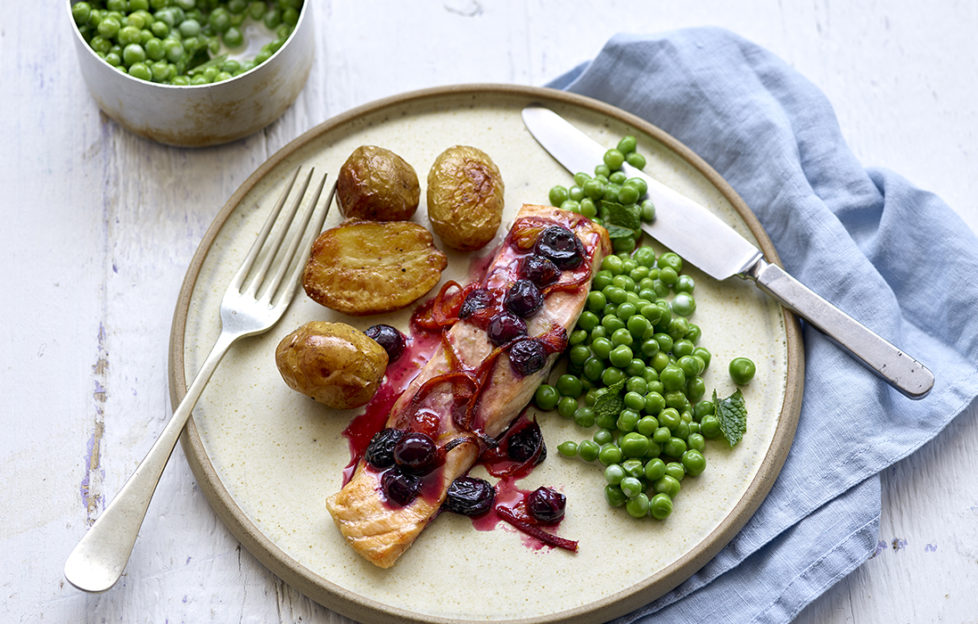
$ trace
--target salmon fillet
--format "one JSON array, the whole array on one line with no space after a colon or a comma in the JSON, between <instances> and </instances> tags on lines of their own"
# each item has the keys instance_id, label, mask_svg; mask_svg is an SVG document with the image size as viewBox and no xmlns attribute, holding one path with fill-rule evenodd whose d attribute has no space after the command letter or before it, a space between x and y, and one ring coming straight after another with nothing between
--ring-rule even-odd
<instances>
[{"instance_id":1,"label":"salmon fillet","mask_svg":"<svg viewBox=\"0 0 978 624\"><path fill-rule=\"evenodd\" d=\"M439 448L444 450L444 463L424 479L420 495L404 507L391 504L384 495L381 483L382 472L361 460L350 480L337 493L327 498L326 506L341 534L355 551L382 569L392 566L439 511L451 482L469 471L483 450L506 431L532 398L566 344L566 337L584 307L592 273L611 248L605 229L580 215L545 206L523 205L508 238L495 255L482 280L472 285L501 292L516 282L518 261L529 252L526 241L548 226L560 225L572 230L584 248L583 261L579 267L565 270L554 286L544 288L543 306L526 321L528 335L551 345L543 368L523 376L512 367L508 353L494 346L484 329L469 320L457 320L443 330L442 344L391 408L387 427L405 430L417 429L419 422L426 426ZM470 382L459 383L461 374L483 380L474 391Z\"/></svg>"}]
</instances>

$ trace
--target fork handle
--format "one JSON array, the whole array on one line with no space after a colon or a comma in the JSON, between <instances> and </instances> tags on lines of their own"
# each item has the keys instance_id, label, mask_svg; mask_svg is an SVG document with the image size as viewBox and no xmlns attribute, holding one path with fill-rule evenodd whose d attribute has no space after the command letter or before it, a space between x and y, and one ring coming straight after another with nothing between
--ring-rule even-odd
<instances>
[{"instance_id":1,"label":"fork handle","mask_svg":"<svg viewBox=\"0 0 978 624\"><path fill-rule=\"evenodd\" d=\"M222 331L185 395L150 450L119 492L72 551L66 561L64 572L66 579L77 588L91 592L105 591L114 585L125 568L149 505L167 462L196 403L218 364L230 346L241 335Z\"/></svg>"}]
</instances>

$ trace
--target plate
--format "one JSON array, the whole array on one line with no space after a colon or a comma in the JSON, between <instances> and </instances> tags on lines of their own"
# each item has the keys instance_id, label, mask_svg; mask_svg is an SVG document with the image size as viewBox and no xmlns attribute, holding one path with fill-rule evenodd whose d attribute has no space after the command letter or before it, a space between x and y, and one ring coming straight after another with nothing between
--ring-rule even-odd
<instances>
[{"instance_id":1,"label":"plate","mask_svg":"<svg viewBox=\"0 0 978 624\"><path fill-rule=\"evenodd\" d=\"M342 431L353 414L329 410L286 387L274 364L274 348L284 335L308 321L340 319L362 329L381 321L406 329L411 310L367 318L343 317L300 295L274 330L234 345L203 394L183 437L184 449L199 484L219 517L252 554L290 585L329 608L363 622L601 622L646 604L694 574L736 534L761 503L777 476L792 441L800 407L803 378L802 342L795 318L744 280L714 281L693 269L698 307L694 320L703 330L702 342L714 355L706 386L724 396L735 389L725 370L730 358L744 354L757 362L758 375L744 391L749 412L748 432L733 450L717 440L708 443L706 472L684 480L673 514L665 521L638 521L605 503L601 467L557 456L557 443L590 435L554 413L538 417L552 454L519 485L526 490L548 484L566 493L569 507L558 534L580 542L579 553L535 547L508 526L479 532L467 517L441 514L390 570L376 569L346 546L324 507L324 499L339 488L349 453ZM550 106L605 145L614 145L623 134L636 134L650 174L710 208L777 261L774 248L754 216L723 179L681 143L644 121L598 101L547 89L492 85L469 85L419 91L362 106L315 127L279 151L250 176L225 205L206 234L188 270L175 311L170 348L170 395L175 405L219 333L219 304L223 291L289 175L301 164L335 173L356 146L371 143L392 149L415 167L423 184L429 167L441 150L456 144L475 145L489 154L499 167L505 183L505 214L495 242L501 241L521 203L545 203L552 184L570 184L570 176L540 148L521 124L520 110L529 103ZM449 267L441 277L465 282L473 256L449 251ZM326 222L328 228L341 220L335 206ZM413 220L427 226L423 202Z\"/></svg>"}]
</instances>

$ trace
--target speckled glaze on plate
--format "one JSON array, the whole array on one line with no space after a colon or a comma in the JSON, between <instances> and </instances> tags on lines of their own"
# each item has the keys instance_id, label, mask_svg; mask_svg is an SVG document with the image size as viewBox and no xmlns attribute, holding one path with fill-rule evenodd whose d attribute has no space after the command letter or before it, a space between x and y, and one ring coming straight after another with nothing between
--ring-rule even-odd
<instances>
[{"instance_id":1,"label":"speckled glaze on plate","mask_svg":"<svg viewBox=\"0 0 978 624\"><path fill-rule=\"evenodd\" d=\"M242 341L224 358L197 407L182 439L188 460L212 507L242 544L266 566L297 589L335 611L364 622L599 622L620 615L655 599L696 572L737 533L768 493L790 449L800 407L803 379L802 342L795 318L742 279L717 282L693 269L698 307L693 321L702 327L702 342L714 355L705 382L724 396L734 389L725 368L731 358L745 354L757 363L758 375L744 391L749 411L748 432L734 450L720 440L707 443L707 470L697 478L687 478L668 521L636 520L605 503L601 467L559 457L554 449L559 442L591 435L553 413L539 418L551 454L520 486L554 485L568 496L568 510L558 534L580 542L579 553L529 547L523 535L502 524L492 531L475 531L469 518L441 514L390 570L377 569L346 546L325 509L324 498L339 489L349 451L342 433L353 412L334 412L287 388L275 368L274 350L281 337L307 321L340 319L362 329L381 321L407 328L410 309L379 317L346 318L300 295L279 325L265 335ZM546 89L495 85L468 85L415 92L362 106L313 128L282 149L254 172L228 201L205 236L187 272L175 312L170 345L170 392L175 405L219 333L218 305L224 289L288 176L297 166L310 164L335 174L355 146L372 143L392 149L414 166L423 185L433 159L455 143L477 146L492 156L504 178L506 210L494 244L502 239L522 203L546 203L548 188L571 177L538 146L520 122L520 109L532 103L551 107L605 145L614 145L624 133L635 134L648 161L647 172L712 209L777 262L774 248L751 212L727 184L696 155L662 131L627 113L590 99ZM441 278L465 281L473 256L449 251L449 267ZM427 226L423 197L414 220ZM334 206L327 228L341 220Z\"/></svg>"}]
</instances>

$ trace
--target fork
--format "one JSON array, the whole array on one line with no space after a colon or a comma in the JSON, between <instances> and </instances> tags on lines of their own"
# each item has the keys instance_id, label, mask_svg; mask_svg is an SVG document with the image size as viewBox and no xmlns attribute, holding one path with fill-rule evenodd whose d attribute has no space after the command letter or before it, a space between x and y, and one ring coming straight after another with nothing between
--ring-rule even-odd
<instances>
[{"instance_id":1,"label":"fork","mask_svg":"<svg viewBox=\"0 0 978 624\"><path fill-rule=\"evenodd\" d=\"M101 592L113 586L125 569L138 533L165 466L187 421L205 386L225 353L237 339L266 332L276 324L290 304L297 290L300 273L313 238L321 231L335 192L335 183L331 188L324 208L317 214L317 209L328 175L322 175L305 209L299 210L315 172L312 168L300 179L300 168L294 173L224 295L220 306L221 332L216 342L171 418L150 450L109 506L103 511L66 560L64 575L71 584L84 591ZM286 214L274 235L270 236L287 202Z\"/></svg>"}]
</instances>

